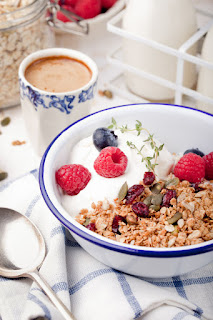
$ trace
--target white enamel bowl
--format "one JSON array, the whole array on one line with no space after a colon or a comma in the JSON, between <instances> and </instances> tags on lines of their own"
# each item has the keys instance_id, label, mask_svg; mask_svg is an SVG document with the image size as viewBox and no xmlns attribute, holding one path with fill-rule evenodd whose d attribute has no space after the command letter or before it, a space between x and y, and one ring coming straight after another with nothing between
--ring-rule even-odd
<instances>
[{"instance_id":1,"label":"white enamel bowl","mask_svg":"<svg viewBox=\"0 0 213 320\"><path fill-rule=\"evenodd\" d=\"M171 152L184 152L187 148L197 147L205 153L213 152L213 146L210 139L213 135L213 115L185 107L180 106L156 104L136 104L134 105L120 106L101 111L88 116L78 121L71 125L59 134L50 145L43 156L40 167L39 178L41 192L46 203L50 210L63 225L69 229L71 233L78 243L90 254L98 260L107 265L118 270L137 276L150 277L154 278L175 276L183 274L199 268L213 261L213 240L196 245L173 248L152 248L123 244L103 237L89 230L75 221L66 211L61 204L59 195L55 180L55 171L61 166L67 163L70 151L77 141L93 133L96 128L110 125L112 116L121 124L127 124L131 126L135 124L135 120L140 120L144 127L148 128L150 132L154 133L155 137L166 145L167 149Z\"/></svg>"}]
</instances>

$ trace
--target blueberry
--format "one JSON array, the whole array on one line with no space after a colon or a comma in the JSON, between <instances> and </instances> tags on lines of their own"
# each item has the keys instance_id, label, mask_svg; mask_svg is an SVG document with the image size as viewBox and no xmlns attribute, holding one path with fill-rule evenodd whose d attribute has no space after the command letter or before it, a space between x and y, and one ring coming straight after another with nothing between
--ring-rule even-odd
<instances>
[{"instance_id":1,"label":"blueberry","mask_svg":"<svg viewBox=\"0 0 213 320\"><path fill-rule=\"evenodd\" d=\"M184 152L184 155L189 153L193 153L198 155L202 157L205 155L204 153L197 148L191 148L193 149L189 149Z\"/></svg>"},{"instance_id":2,"label":"blueberry","mask_svg":"<svg viewBox=\"0 0 213 320\"><path fill-rule=\"evenodd\" d=\"M117 147L118 146L118 142L117 141L118 137L113 133L115 132L103 127L95 130L93 134L93 142L95 146L99 151L106 147L111 146Z\"/></svg>"}]
</instances>

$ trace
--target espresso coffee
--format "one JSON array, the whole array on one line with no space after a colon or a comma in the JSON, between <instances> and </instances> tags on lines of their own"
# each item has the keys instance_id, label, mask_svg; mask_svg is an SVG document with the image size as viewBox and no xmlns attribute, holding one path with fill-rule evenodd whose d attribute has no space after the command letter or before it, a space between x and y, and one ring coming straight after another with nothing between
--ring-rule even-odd
<instances>
[{"instance_id":1,"label":"espresso coffee","mask_svg":"<svg viewBox=\"0 0 213 320\"><path fill-rule=\"evenodd\" d=\"M56 93L73 91L78 89L82 87L88 83L92 77L92 73L88 66L82 62L72 58L65 56L50 56L52 57L47 57L36 60L30 64L27 68L25 72L25 77L28 82L35 87L42 90L49 92Z\"/></svg>"}]
</instances>

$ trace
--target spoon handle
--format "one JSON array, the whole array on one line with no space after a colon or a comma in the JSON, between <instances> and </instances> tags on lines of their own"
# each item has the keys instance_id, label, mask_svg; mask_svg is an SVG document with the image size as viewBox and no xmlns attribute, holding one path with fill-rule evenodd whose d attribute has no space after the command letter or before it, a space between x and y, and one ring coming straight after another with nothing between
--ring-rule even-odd
<instances>
[{"instance_id":1,"label":"spoon handle","mask_svg":"<svg viewBox=\"0 0 213 320\"><path fill-rule=\"evenodd\" d=\"M36 269L36 271L30 272L26 274L28 276L36 282L46 294L52 302L61 313L65 320L77 320L57 296L51 288L47 283L41 276L38 272Z\"/></svg>"}]
</instances>

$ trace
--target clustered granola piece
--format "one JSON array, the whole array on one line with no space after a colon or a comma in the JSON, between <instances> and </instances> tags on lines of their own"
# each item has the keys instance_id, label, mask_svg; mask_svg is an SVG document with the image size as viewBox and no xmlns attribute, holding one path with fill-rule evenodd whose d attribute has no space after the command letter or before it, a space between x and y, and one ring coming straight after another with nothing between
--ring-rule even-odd
<instances>
[{"instance_id":1,"label":"clustered granola piece","mask_svg":"<svg viewBox=\"0 0 213 320\"><path fill-rule=\"evenodd\" d=\"M175 247L198 244L213 239L213 186L211 182L205 180L202 184L194 185L185 180L181 182L171 174L166 181L159 181L157 185L161 189L159 193L151 187L144 186L144 192L134 200L133 204L139 202L145 202L149 207L149 215L147 218L141 217L134 213L132 209L132 204L126 204L126 199L123 200L115 199L114 204L110 204L107 200L100 201L96 204L92 204L92 210L83 209L76 218L79 223L98 234L113 240L128 244L150 247ZM174 190L175 197L171 198L169 206L162 206L162 201L159 207L159 199L163 199L168 190ZM157 205L150 203L151 198ZM117 229L114 227L117 222Z\"/></svg>"}]
</instances>

